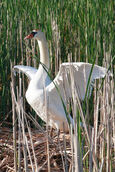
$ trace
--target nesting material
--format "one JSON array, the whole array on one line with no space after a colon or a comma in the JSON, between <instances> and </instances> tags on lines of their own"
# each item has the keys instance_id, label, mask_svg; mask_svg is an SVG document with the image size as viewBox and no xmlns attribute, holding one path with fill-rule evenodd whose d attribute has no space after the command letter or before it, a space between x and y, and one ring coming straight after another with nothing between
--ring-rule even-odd
<instances>
[{"instance_id":1,"label":"nesting material","mask_svg":"<svg viewBox=\"0 0 115 172\"><path fill-rule=\"evenodd\" d=\"M59 136L55 133L55 135L53 131L53 136L49 139L52 139L48 142L49 146L49 150L50 166L50 170L53 171L63 171L63 166L65 163L65 154L66 156L66 157L68 168L69 168L71 160L70 142L70 138L69 134L60 133ZM14 171L14 158L13 139L12 140L13 135L12 130L8 128L1 128L0 135L0 171L5 172L10 172ZM47 171L48 169L48 161L47 142L47 137L44 136L48 133L44 133L40 132L37 130L32 130L31 132L32 142L33 140L34 149L37 161L38 171ZM21 156L21 171L24 171L24 159L23 148L23 144L21 141L21 148L20 146ZM29 138L29 134L27 132L26 135L28 139L28 143L31 156L33 165L35 169L35 166L34 159L32 149ZM31 171L32 171L32 167L30 161L28 153L27 152L28 170ZM65 153L64 142L63 137L65 137L66 143L66 154ZM17 150L18 148L18 142L17 144Z\"/></svg>"}]
</instances>

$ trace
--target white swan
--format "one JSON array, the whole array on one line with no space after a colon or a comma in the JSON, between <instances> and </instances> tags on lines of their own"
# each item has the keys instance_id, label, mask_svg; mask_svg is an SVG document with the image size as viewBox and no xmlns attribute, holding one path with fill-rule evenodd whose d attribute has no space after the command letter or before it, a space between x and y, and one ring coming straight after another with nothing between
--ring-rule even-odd
<instances>
[{"instance_id":1,"label":"white swan","mask_svg":"<svg viewBox=\"0 0 115 172\"><path fill-rule=\"evenodd\" d=\"M34 38L38 41L39 48L40 50L40 62L43 63L39 65L39 69L38 70L34 68L33 67L20 65L14 66L14 69L19 72L20 71L26 74L30 81L26 94L26 98L28 102L39 116L40 116L43 121L47 122L46 108L45 103L45 94L46 96L47 103L48 125L58 129L63 130L63 122L64 124L65 131L68 131L68 124L63 104L56 87L56 85L66 106L68 101L72 96L71 96L70 75L70 67L72 67L73 74L75 85L78 95L81 100L83 100L85 96L87 82L89 77L92 64L79 62L77 63L62 63L59 71L53 82L51 81L49 76L48 75L47 71L49 68L49 55L47 42L44 33L39 30L33 30L31 34L25 37L25 39L29 39ZM106 73L106 69L102 67L95 65L91 76L91 82L95 79L102 78L104 77ZM69 114L69 118L73 124L73 120Z\"/></svg>"}]
</instances>

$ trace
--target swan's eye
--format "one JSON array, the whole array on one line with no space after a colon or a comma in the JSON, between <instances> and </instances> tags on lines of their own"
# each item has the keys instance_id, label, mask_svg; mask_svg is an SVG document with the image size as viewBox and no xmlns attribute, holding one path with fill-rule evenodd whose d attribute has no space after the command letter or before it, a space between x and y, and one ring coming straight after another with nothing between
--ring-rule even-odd
<instances>
[{"instance_id":1,"label":"swan's eye","mask_svg":"<svg viewBox=\"0 0 115 172\"><path fill-rule=\"evenodd\" d=\"M33 36L33 37L36 36L34 35L38 33L34 31L31 33Z\"/></svg>"}]
</instances>

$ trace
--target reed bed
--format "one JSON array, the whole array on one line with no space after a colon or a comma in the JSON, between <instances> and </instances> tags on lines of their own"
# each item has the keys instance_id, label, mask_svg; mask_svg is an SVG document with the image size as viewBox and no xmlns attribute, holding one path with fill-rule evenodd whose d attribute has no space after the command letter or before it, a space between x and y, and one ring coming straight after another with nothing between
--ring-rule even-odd
<instances>
[{"instance_id":1,"label":"reed bed","mask_svg":"<svg viewBox=\"0 0 115 172\"><path fill-rule=\"evenodd\" d=\"M78 99L76 91L74 87L74 81L72 85L74 101L72 107L75 123L74 130L70 127L70 133L63 133L65 132L58 133L54 129L53 131L49 128L47 124L41 127L34 117L30 114L27 114L25 111L23 101L24 103L22 90L23 84L22 79L19 73L19 85L15 93L14 80L14 76L12 75L11 89L12 95L13 119L13 133L12 131L9 133L7 128L1 128L1 136L0 143L1 151L0 155L2 160L0 163L1 170L4 171L41 171L78 171L82 172L93 171L97 172L98 171L111 171L115 169L114 162L114 149L115 145L114 140L114 123L113 94L113 85L114 87L113 78L108 77L107 75L105 81L104 79L103 89L104 90L100 89L101 81L97 85L95 82L94 99L94 111L93 113L94 117L92 125L86 122L84 118L83 109L80 100ZM78 115L81 119L82 123L82 128L79 124ZM98 91L96 91L96 87L98 87ZM8 141L7 139L9 134L10 134ZM33 128L32 126L36 126ZM109 96L112 95L112 97ZM47 114L47 108L46 111Z\"/></svg>"},{"instance_id":2,"label":"reed bed","mask_svg":"<svg viewBox=\"0 0 115 172\"><path fill-rule=\"evenodd\" d=\"M0 114L1 126L7 126L6 120L11 121L13 115L13 132L11 132L11 136L8 140L8 130L4 128L0 128L0 169L3 171L23 171L24 169L27 171L76 171L111 172L115 170L115 97L115 63L114 34L114 1L105 1L99 0L95 1L89 0L85 1L81 0L74 1L56 1L54 0L50 2L48 0L42 1L38 0L34 1L22 1L14 0L10 1L6 0L2 0L1 4L1 15L2 23L0 24L1 44L0 55L1 53L0 64ZM51 64L49 72L53 78L58 72L60 63L67 61L83 61L104 66L112 72L113 76L109 77L108 74L103 81L101 80L94 83L94 89L92 97L84 102L80 102L74 87L74 82L71 86L74 101L72 105L72 110L75 121L74 133L70 127L70 133L56 133L56 131L51 132L47 125L45 128L44 125L35 113L28 105L24 97L27 86L27 81L23 75L19 74L18 77L14 77L11 71L12 71L13 65L18 64L30 65L37 68L39 64L39 51L36 42L24 42L24 37L34 29L38 29L39 28L45 32L48 41L50 56L50 60ZM82 127L80 126L80 122L82 122Z\"/></svg>"}]
</instances>

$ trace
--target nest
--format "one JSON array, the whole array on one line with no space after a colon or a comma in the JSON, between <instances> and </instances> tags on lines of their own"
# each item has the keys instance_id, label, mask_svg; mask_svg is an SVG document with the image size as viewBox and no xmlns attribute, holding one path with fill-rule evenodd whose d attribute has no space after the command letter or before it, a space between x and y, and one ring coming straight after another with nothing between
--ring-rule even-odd
<instances>
[{"instance_id":1,"label":"nest","mask_svg":"<svg viewBox=\"0 0 115 172\"><path fill-rule=\"evenodd\" d=\"M46 137L47 134L48 136L47 132L43 133L37 130L34 130L34 128L31 132L32 141L33 141L34 150L36 158L37 165L38 169L38 171L48 171L48 168L50 168L50 171L54 171L52 172L59 171L64 171L64 168L70 168L71 156L70 135L68 134L60 133L59 135L55 132L54 131L52 135L50 132L50 136ZM10 172L15 171L14 168L14 157L13 138L13 133L11 129L7 128L0 128L0 166L1 172ZM21 140L20 149L20 156L21 156L20 160L21 171L25 171L24 162L24 146L22 141ZM30 141L28 132L26 133L25 133L28 139L28 143L31 157L33 163L33 167L35 168L34 157L32 147ZM28 167L28 171L32 171L32 167L28 153L27 154L27 159ZM19 146L18 141L18 133L17 136L17 144L16 142L17 154L18 154L19 149L18 151Z\"/></svg>"}]
</instances>

